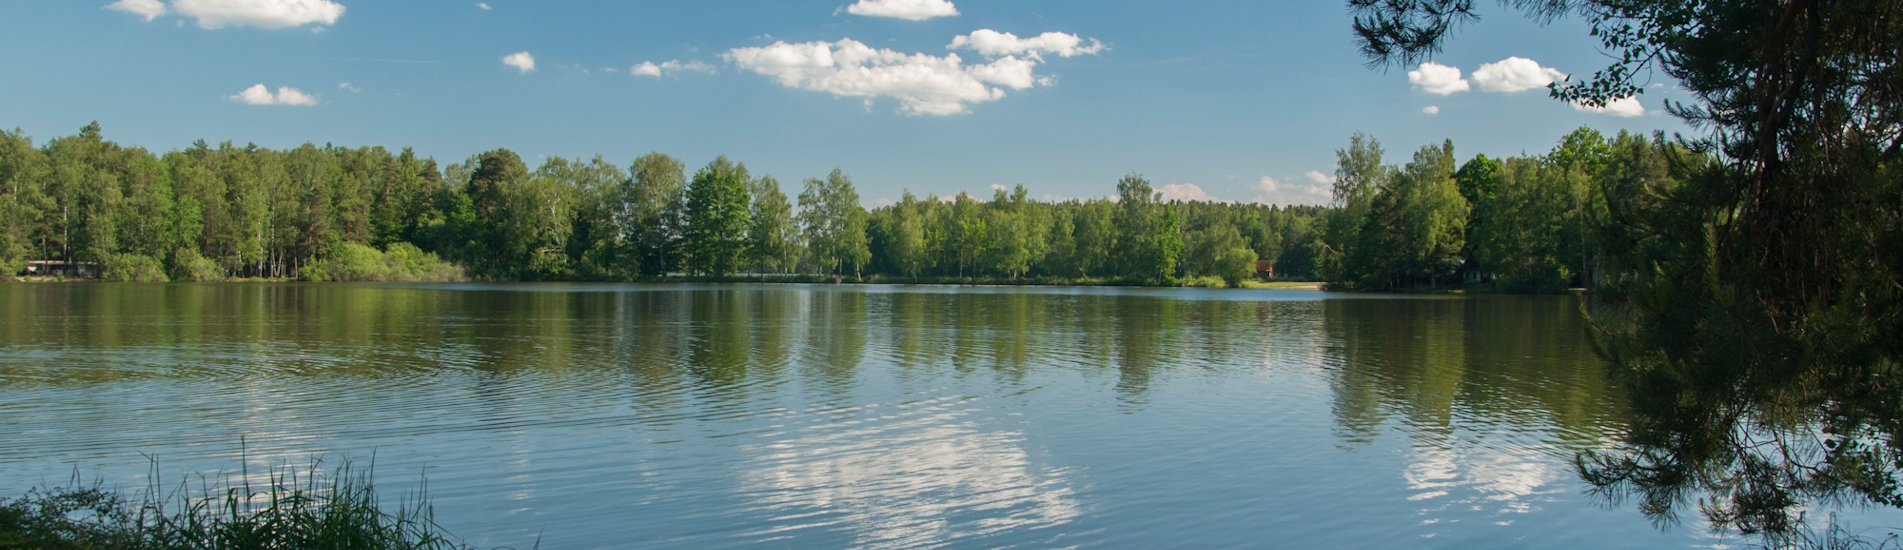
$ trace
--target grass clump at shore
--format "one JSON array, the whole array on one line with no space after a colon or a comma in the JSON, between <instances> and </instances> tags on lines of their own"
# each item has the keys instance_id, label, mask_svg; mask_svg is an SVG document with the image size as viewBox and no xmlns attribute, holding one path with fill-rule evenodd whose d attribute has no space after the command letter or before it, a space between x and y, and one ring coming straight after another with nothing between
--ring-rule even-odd
<instances>
[{"instance_id":1,"label":"grass clump at shore","mask_svg":"<svg viewBox=\"0 0 1903 550\"><path fill-rule=\"evenodd\" d=\"M155 472L146 489L133 496L95 483L82 483L77 474L64 486L36 488L19 498L0 498L0 549L190 549L215 548L376 549L468 549L435 523L431 505L422 491L408 497L395 512L382 508L368 472L354 471L348 463L328 472L314 462L308 469L275 468L266 476L268 487L256 488L244 474L236 480L199 478L195 490L189 482L168 494L160 490Z\"/></svg>"}]
</instances>

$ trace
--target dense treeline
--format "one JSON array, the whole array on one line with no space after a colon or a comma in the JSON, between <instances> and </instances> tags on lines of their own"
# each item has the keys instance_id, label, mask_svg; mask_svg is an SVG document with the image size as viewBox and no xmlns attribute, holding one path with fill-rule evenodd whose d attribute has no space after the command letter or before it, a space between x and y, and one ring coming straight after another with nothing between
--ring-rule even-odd
<instances>
[{"instance_id":1,"label":"dense treeline","mask_svg":"<svg viewBox=\"0 0 1903 550\"><path fill-rule=\"evenodd\" d=\"M636 157L626 169L604 159L551 158L532 170L515 153L502 148L442 167L409 151L305 145L287 151L202 143L162 155L106 141L96 124L36 147L18 131L0 134L0 269L20 273L29 259L96 265L106 278L129 280L215 280L236 277L301 278L311 280L451 280L468 276L507 280L620 280L680 275L808 274L860 280L1051 281L1169 284L1198 280L1236 285L1257 274L1257 260L1270 260L1280 276L1318 277L1348 289L1440 287L1485 281L1513 290L1551 290L1590 282L1603 263L1593 228L1605 223L1604 198L1622 177L1655 177L1668 145L1623 133L1609 142L1591 129L1574 132L1547 156L1499 161L1480 156L1457 167L1451 143L1422 148L1405 166L1385 166L1379 142L1358 134L1340 153L1332 207L1165 201L1144 177L1131 174L1117 181L1114 196L1100 200L1036 201L1022 185L986 197L911 195L869 211L842 170L807 180L791 201L775 178L751 173L745 165L722 156L691 172L681 160L655 152Z\"/></svg>"},{"instance_id":2,"label":"dense treeline","mask_svg":"<svg viewBox=\"0 0 1903 550\"><path fill-rule=\"evenodd\" d=\"M1635 221L1612 219L1607 201L1633 201L1673 189L1710 160L1660 136L1647 137L1623 132L1609 140L1594 130L1583 128L1568 134L1546 155L1496 160L1480 154L1457 166L1451 142L1423 147L1402 167L1383 164L1383 150L1376 140L1358 134L1339 153L1334 208L1327 212L1318 244L1318 275L1346 288L1381 290L1445 286L1455 279L1509 291L1534 292L1597 286L1610 272L1633 267L1614 265L1607 258L1616 224L1629 225Z\"/></svg>"}]
</instances>

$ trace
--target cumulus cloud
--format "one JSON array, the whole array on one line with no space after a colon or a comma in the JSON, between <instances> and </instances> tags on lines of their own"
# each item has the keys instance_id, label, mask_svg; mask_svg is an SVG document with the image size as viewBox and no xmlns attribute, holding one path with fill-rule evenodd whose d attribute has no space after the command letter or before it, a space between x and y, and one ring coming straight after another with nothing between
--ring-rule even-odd
<instances>
[{"instance_id":1,"label":"cumulus cloud","mask_svg":"<svg viewBox=\"0 0 1903 550\"><path fill-rule=\"evenodd\" d=\"M475 6L484 11L489 11L493 9L490 5L485 2L476 2Z\"/></svg>"},{"instance_id":2,"label":"cumulus cloud","mask_svg":"<svg viewBox=\"0 0 1903 550\"><path fill-rule=\"evenodd\" d=\"M1011 33L985 29L980 29L968 34L955 37L946 49L969 49L988 57L1019 55L1039 60L1043 54L1052 54L1066 58L1081 55L1093 55L1103 51L1104 45L1096 39L1085 39L1073 34L1058 32L1046 32L1033 37L1021 38Z\"/></svg>"},{"instance_id":3,"label":"cumulus cloud","mask_svg":"<svg viewBox=\"0 0 1903 550\"><path fill-rule=\"evenodd\" d=\"M865 98L869 106L872 100L883 97L897 99L902 114L942 116L970 113L970 105L1003 99L1006 89L1015 90L1052 85L1053 81L1034 74L1040 58L1008 55L983 63L967 65L957 54L936 56L920 53L909 54L887 49L878 49L849 38L834 42L774 43L768 46L735 48L722 56L744 70L772 77L782 86L843 96Z\"/></svg>"},{"instance_id":4,"label":"cumulus cloud","mask_svg":"<svg viewBox=\"0 0 1903 550\"><path fill-rule=\"evenodd\" d=\"M698 61L682 62L678 60L669 60L657 64L651 61L645 61L630 68L629 73L635 76L653 77L657 78L669 74L676 74L684 72L710 74L717 70L711 65Z\"/></svg>"},{"instance_id":5,"label":"cumulus cloud","mask_svg":"<svg viewBox=\"0 0 1903 550\"><path fill-rule=\"evenodd\" d=\"M1194 201L1209 202L1223 202L1210 195L1198 185L1193 183L1169 183L1158 189L1161 197L1165 202L1181 201L1190 202Z\"/></svg>"},{"instance_id":6,"label":"cumulus cloud","mask_svg":"<svg viewBox=\"0 0 1903 550\"><path fill-rule=\"evenodd\" d=\"M245 26L266 29L279 29L311 25L333 25L346 12L343 5L331 0L173 0L172 9L182 16L193 18L199 27L206 29L218 29L230 26Z\"/></svg>"},{"instance_id":7,"label":"cumulus cloud","mask_svg":"<svg viewBox=\"0 0 1903 550\"><path fill-rule=\"evenodd\" d=\"M1573 103L1573 108L1580 111L1610 115L1620 117L1636 117L1644 115L1646 111L1642 103L1634 95L1609 101L1606 105L1597 107L1579 103Z\"/></svg>"},{"instance_id":8,"label":"cumulus cloud","mask_svg":"<svg viewBox=\"0 0 1903 550\"><path fill-rule=\"evenodd\" d=\"M361 88L347 81L343 81L338 83L338 89L354 93L361 93Z\"/></svg>"},{"instance_id":9,"label":"cumulus cloud","mask_svg":"<svg viewBox=\"0 0 1903 550\"><path fill-rule=\"evenodd\" d=\"M1549 67L1544 67L1530 59L1514 56L1492 63L1484 64L1472 73L1473 82L1479 86L1481 90L1491 92L1512 93L1546 87L1556 81L1563 81L1568 77L1565 73Z\"/></svg>"},{"instance_id":10,"label":"cumulus cloud","mask_svg":"<svg viewBox=\"0 0 1903 550\"><path fill-rule=\"evenodd\" d=\"M1416 88L1431 94L1446 95L1469 90L1470 86L1468 81L1462 78L1460 69L1431 62L1424 62L1416 69L1408 72L1408 81Z\"/></svg>"},{"instance_id":11,"label":"cumulus cloud","mask_svg":"<svg viewBox=\"0 0 1903 550\"><path fill-rule=\"evenodd\" d=\"M228 100L255 106L272 106L276 105L295 106L315 106L318 102L317 98L296 88L285 86L280 86L274 95L264 84L256 84L238 93L227 97Z\"/></svg>"},{"instance_id":12,"label":"cumulus cloud","mask_svg":"<svg viewBox=\"0 0 1903 550\"><path fill-rule=\"evenodd\" d=\"M167 13L167 7L159 0L119 0L106 6L105 9L135 14L142 17L149 22Z\"/></svg>"},{"instance_id":13,"label":"cumulus cloud","mask_svg":"<svg viewBox=\"0 0 1903 550\"><path fill-rule=\"evenodd\" d=\"M1429 105L1422 108L1421 112L1428 115L1436 115L1440 112L1440 108L1436 105Z\"/></svg>"},{"instance_id":14,"label":"cumulus cloud","mask_svg":"<svg viewBox=\"0 0 1903 550\"><path fill-rule=\"evenodd\" d=\"M517 69L520 73L525 74L535 70L535 59L529 52L523 51L509 54L500 58L503 64Z\"/></svg>"},{"instance_id":15,"label":"cumulus cloud","mask_svg":"<svg viewBox=\"0 0 1903 550\"><path fill-rule=\"evenodd\" d=\"M1257 193L1255 199L1256 202L1265 204L1273 202L1273 198L1279 194L1283 187L1282 183L1270 176L1262 176L1258 181L1255 186Z\"/></svg>"},{"instance_id":16,"label":"cumulus cloud","mask_svg":"<svg viewBox=\"0 0 1903 550\"><path fill-rule=\"evenodd\" d=\"M849 13L860 16L894 18L914 21L960 15L950 0L859 0L844 10Z\"/></svg>"},{"instance_id":17,"label":"cumulus cloud","mask_svg":"<svg viewBox=\"0 0 1903 550\"><path fill-rule=\"evenodd\" d=\"M1283 181L1270 176L1262 176L1254 186L1255 194L1254 202L1261 204L1280 204L1284 205L1303 204L1322 204L1328 202L1331 190L1332 178L1317 171L1310 171L1304 174L1305 181Z\"/></svg>"}]
</instances>

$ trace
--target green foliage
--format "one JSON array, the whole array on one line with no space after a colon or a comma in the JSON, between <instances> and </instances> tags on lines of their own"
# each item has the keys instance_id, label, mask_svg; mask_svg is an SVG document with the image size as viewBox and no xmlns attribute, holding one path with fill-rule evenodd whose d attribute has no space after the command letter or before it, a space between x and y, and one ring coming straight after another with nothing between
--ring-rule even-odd
<instances>
[{"instance_id":1,"label":"green foliage","mask_svg":"<svg viewBox=\"0 0 1903 550\"><path fill-rule=\"evenodd\" d=\"M635 272L643 276L662 276L680 266L680 243L684 220L686 182L683 164L677 159L654 151L636 158L630 168L631 178L622 189L620 203L616 215L624 240L632 250Z\"/></svg>"},{"instance_id":2,"label":"green foliage","mask_svg":"<svg viewBox=\"0 0 1903 550\"><path fill-rule=\"evenodd\" d=\"M529 174L520 157L508 149L496 149L477 156L463 193L469 200L475 224L463 228L473 246L462 255L478 273L500 277L512 277L524 271L531 252L527 236L502 230L509 226L520 228L533 224L529 221L515 219L512 203L529 184Z\"/></svg>"},{"instance_id":3,"label":"green foliage","mask_svg":"<svg viewBox=\"0 0 1903 550\"><path fill-rule=\"evenodd\" d=\"M683 249L689 271L703 275L723 276L735 272L741 264L746 249L750 202L749 189L750 178L743 163L736 165L722 155L695 173L687 188L684 216Z\"/></svg>"},{"instance_id":4,"label":"green foliage","mask_svg":"<svg viewBox=\"0 0 1903 550\"><path fill-rule=\"evenodd\" d=\"M1148 180L1137 174L1132 173L1121 178L1117 184L1118 201L1115 215L1116 235L1116 250L1121 253L1117 263L1125 276L1137 280L1159 283L1166 282L1174 276L1183 247L1180 212L1172 205L1163 204L1160 193L1154 191Z\"/></svg>"},{"instance_id":5,"label":"green foliage","mask_svg":"<svg viewBox=\"0 0 1903 550\"><path fill-rule=\"evenodd\" d=\"M1382 163L1384 151L1374 138L1358 133L1351 137L1349 147L1337 151L1338 161L1332 195L1335 209L1326 214L1321 234L1313 246L1316 258L1315 273L1335 285L1349 286L1370 270L1365 265L1373 258L1380 257L1382 251L1362 247L1361 230L1369 218L1376 196L1394 176L1394 169Z\"/></svg>"},{"instance_id":6,"label":"green foliage","mask_svg":"<svg viewBox=\"0 0 1903 550\"><path fill-rule=\"evenodd\" d=\"M1626 383L1637 419L1627 431L1624 448L1582 458L1580 474L1612 499L1636 498L1645 512L1666 521L1694 500L1709 524L1767 534L1772 544L1789 544L1816 501L1903 506L1903 397L1895 386L1903 361L1903 213L1903 72L1903 4L1892 2L1622 1L1516 2L1537 17L1580 16L1614 59L1608 68L1551 89L1557 98L1595 106L1640 94L1651 70L1671 76L1691 98L1669 104L1672 112L1708 134L1676 144L1627 138L1608 144L1593 132L1576 132L1549 156L1552 169L1563 172L1573 213L1560 245L1584 282L1603 281L1594 314L1600 348ZM1376 63L1413 60L1438 48L1446 30L1474 17L1467 0L1350 0L1365 50Z\"/></svg>"},{"instance_id":7,"label":"green foliage","mask_svg":"<svg viewBox=\"0 0 1903 550\"><path fill-rule=\"evenodd\" d=\"M871 254L867 237L867 215L851 182L840 169L835 168L825 179L810 178L805 181L805 187L798 199L801 211L799 219L807 238L808 257L820 273L843 275L849 273L859 275L870 262Z\"/></svg>"},{"instance_id":8,"label":"green foliage","mask_svg":"<svg viewBox=\"0 0 1903 550\"><path fill-rule=\"evenodd\" d=\"M24 270L27 261L35 255L33 242L47 199L41 189L45 179L45 158L18 129L8 132L0 132L0 281L11 281L13 274Z\"/></svg>"},{"instance_id":9,"label":"green foliage","mask_svg":"<svg viewBox=\"0 0 1903 550\"><path fill-rule=\"evenodd\" d=\"M874 210L868 216L868 254L875 261L874 269L881 272L916 278L933 265L929 239L931 235L927 218L937 201L921 203L910 191L904 193L899 203L891 207Z\"/></svg>"},{"instance_id":10,"label":"green foliage","mask_svg":"<svg viewBox=\"0 0 1903 550\"><path fill-rule=\"evenodd\" d=\"M1255 263L1258 257L1254 251L1247 248L1236 247L1228 250L1220 255L1216 267L1216 274L1221 277L1227 286L1234 288L1242 286L1243 282L1253 278L1255 271Z\"/></svg>"},{"instance_id":11,"label":"green foliage","mask_svg":"<svg viewBox=\"0 0 1903 550\"><path fill-rule=\"evenodd\" d=\"M195 248L183 247L175 250L171 256L171 261L168 267L167 272L171 280L183 282L203 282L218 281L224 279L224 272L216 263L202 256Z\"/></svg>"},{"instance_id":12,"label":"green foliage","mask_svg":"<svg viewBox=\"0 0 1903 550\"><path fill-rule=\"evenodd\" d=\"M843 171L809 181L793 205L772 177L753 177L738 163L719 158L697 173L693 205L680 161L657 152L640 156L627 171L604 161L551 157L532 172L508 149L497 149L442 167L409 151L307 145L284 151L204 142L159 156L105 142L94 127L36 148L17 132L0 137L0 218L22 221L0 225L0 268L20 269L28 259L85 261L89 254L131 254L164 260L165 273L174 280L218 280L228 276L360 280L456 279L463 275L435 269L392 270L376 255L405 243L488 279L616 279L678 275L682 269L717 276L738 271L897 277L920 280L1111 281L1127 284L1178 284L1178 278L1221 277L1233 248L1245 248L1274 264L1278 277L1324 277L1342 287L1379 288L1453 283L1451 265L1480 266L1483 228L1526 227L1531 233L1484 233L1508 245L1486 249L1507 264L1481 273L1501 289L1555 289L1552 272L1574 277L1588 265L1599 266L1605 219L1601 180L1584 166L1613 174L1612 144L1588 131L1575 132L1550 156L1576 168L1537 182L1567 205L1488 227L1486 209L1528 198L1501 190L1499 163L1475 158L1450 178L1473 212L1462 226L1446 191L1451 150L1444 147L1413 172L1382 164L1379 142L1358 134L1342 152L1334 207L1162 201L1146 179L1134 173L1118 181L1116 200L1037 201L1023 185L996 190L987 200L962 193L949 198L912 196L867 213Z\"/></svg>"},{"instance_id":13,"label":"green foliage","mask_svg":"<svg viewBox=\"0 0 1903 550\"><path fill-rule=\"evenodd\" d=\"M1472 272L1484 269L1478 258L1477 248L1480 242L1475 234L1476 228L1485 225L1493 214L1491 206L1501 191L1504 166L1500 160L1488 158L1484 155L1477 155L1465 163L1455 172L1454 177L1461 195L1471 208L1464 238L1466 244L1462 252L1465 272Z\"/></svg>"},{"instance_id":14,"label":"green foliage","mask_svg":"<svg viewBox=\"0 0 1903 550\"><path fill-rule=\"evenodd\" d=\"M303 280L317 282L328 281L383 282L448 282L466 280L462 269L408 243L393 243L385 252L366 245L347 242L332 249L322 257L305 267L300 274Z\"/></svg>"},{"instance_id":15,"label":"green foliage","mask_svg":"<svg viewBox=\"0 0 1903 550\"><path fill-rule=\"evenodd\" d=\"M621 192L629 177L621 168L598 156L586 163L554 158L544 165L543 176L570 190L572 218L564 252L570 262L569 275L587 279L614 279L628 275L625 240L616 218L622 209Z\"/></svg>"},{"instance_id":16,"label":"green foliage","mask_svg":"<svg viewBox=\"0 0 1903 550\"><path fill-rule=\"evenodd\" d=\"M169 279L161 263L152 257L140 254L124 253L110 254L103 265L102 278L113 281L136 282L168 282Z\"/></svg>"},{"instance_id":17,"label":"green foliage","mask_svg":"<svg viewBox=\"0 0 1903 550\"><path fill-rule=\"evenodd\" d=\"M1474 254L1479 266L1496 287L1513 291L1550 292L1564 289L1570 274L1565 265L1566 249L1561 246L1570 210L1565 172L1540 159L1513 158L1502 166L1499 187L1475 208L1485 214L1471 225L1470 234L1475 241Z\"/></svg>"},{"instance_id":18,"label":"green foliage","mask_svg":"<svg viewBox=\"0 0 1903 550\"><path fill-rule=\"evenodd\" d=\"M1030 271L1032 265L1049 251L1041 211L1030 207L1027 197L1028 192L1024 186L1018 185L1010 195L1001 188L995 191L993 199L986 203L980 215L985 229L974 243L980 248L977 257L979 271L1014 280Z\"/></svg>"},{"instance_id":19,"label":"green foliage","mask_svg":"<svg viewBox=\"0 0 1903 550\"><path fill-rule=\"evenodd\" d=\"M1372 140L1351 142L1350 148L1341 151L1337 187L1338 202L1345 202L1344 217L1365 210L1357 228L1354 219L1332 219L1332 231L1344 246L1339 270L1330 281L1354 288L1385 290L1439 285L1442 280L1450 280L1461 264L1469 206L1461 195L1454 177L1455 170L1452 143L1421 148L1408 165L1400 169L1379 166L1380 146Z\"/></svg>"},{"instance_id":20,"label":"green foliage","mask_svg":"<svg viewBox=\"0 0 1903 550\"><path fill-rule=\"evenodd\" d=\"M760 273L786 273L797 267L799 247L797 227L793 218L792 207L777 180L768 175L749 181L749 188L752 198L747 235L747 257L753 271Z\"/></svg>"},{"instance_id":21,"label":"green foliage","mask_svg":"<svg viewBox=\"0 0 1903 550\"><path fill-rule=\"evenodd\" d=\"M1186 253L1182 263L1183 272L1188 276L1218 275L1223 276L1229 272L1229 254L1236 249L1247 249L1248 244L1236 228L1226 225L1213 225L1188 231L1185 240Z\"/></svg>"},{"instance_id":22,"label":"green foliage","mask_svg":"<svg viewBox=\"0 0 1903 550\"><path fill-rule=\"evenodd\" d=\"M386 510L367 473L354 471L349 463L327 472L314 465L302 472L283 467L267 473L268 487L253 487L249 480L225 480L167 492L150 486L135 500L98 483L82 484L76 478L64 486L37 488L18 498L0 498L0 548L71 549L329 548L426 549L466 548L434 521L433 512L423 492L394 511ZM165 494L177 495L171 502Z\"/></svg>"}]
</instances>

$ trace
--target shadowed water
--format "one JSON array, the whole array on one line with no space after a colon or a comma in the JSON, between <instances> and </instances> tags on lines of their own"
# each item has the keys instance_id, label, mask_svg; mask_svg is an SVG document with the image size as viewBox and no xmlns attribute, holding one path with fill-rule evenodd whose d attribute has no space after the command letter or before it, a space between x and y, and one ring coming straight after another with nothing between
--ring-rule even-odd
<instances>
[{"instance_id":1,"label":"shadowed water","mask_svg":"<svg viewBox=\"0 0 1903 550\"><path fill-rule=\"evenodd\" d=\"M1660 531L1632 509L1607 507L1585 495L1569 464L1576 452L1611 445L1620 427L1619 395L1589 347L1576 299L1568 297L1353 297L1301 291L938 288L827 286L462 285L455 286L42 284L0 288L0 496L80 472L141 488L150 455L170 474L234 469L243 456L256 466L374 456L377 478L392 495L426 476L439 522L476 544L553 548L643 546L957 546L1680 547L1728 542L1693 524Z\"/></svg>"}]
</instances>

